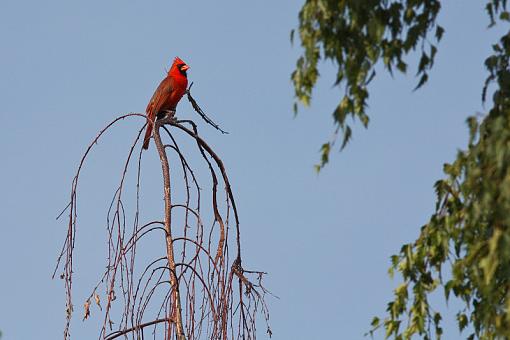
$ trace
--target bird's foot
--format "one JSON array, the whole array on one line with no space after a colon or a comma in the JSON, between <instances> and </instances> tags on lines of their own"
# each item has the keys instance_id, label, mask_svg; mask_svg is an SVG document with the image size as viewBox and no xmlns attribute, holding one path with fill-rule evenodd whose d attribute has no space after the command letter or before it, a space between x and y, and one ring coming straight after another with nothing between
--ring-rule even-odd
<instances>
[{"instance_id":1,"label":"bird's foot","mask_svg":"<svg viewBox=\"0 0 510 340\"><path fill-rule=\"evenodd\" d=\"M166 111L162 111L157 114L157 120L162 119L173 118L171 117L175 116L176 111L174 110L164 110Z\"/></svg>"},{"instance_id":2,"label":"bird's foot","mask_svg":"<svg viewBox=\"0 0 510 340\"><path fill-rule=\"evenodd\" d=\"M161 113L167 113L164 115L162 114L157 116L157 122L159 125L170 124L177 122L177 118L175 116L175 111L166 111Z\"/></svg>"}]
</instances>

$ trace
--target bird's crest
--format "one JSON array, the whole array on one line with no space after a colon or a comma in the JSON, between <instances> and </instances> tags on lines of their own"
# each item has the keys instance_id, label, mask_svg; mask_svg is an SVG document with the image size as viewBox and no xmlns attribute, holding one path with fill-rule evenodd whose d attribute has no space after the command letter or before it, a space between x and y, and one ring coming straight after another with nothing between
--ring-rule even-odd
<instances>
[{"instance_id":1,"label":"bird's crest","mask_svg":"<svg viewBox=\"0 0 510 340\"><path fill-rule=\"evenodd\" d=\"M174 65L180 64L183 63L181 64L186 64L183 60L178 57L175 57L174 61L173 62Z\"/></svg>"}]
</instances>

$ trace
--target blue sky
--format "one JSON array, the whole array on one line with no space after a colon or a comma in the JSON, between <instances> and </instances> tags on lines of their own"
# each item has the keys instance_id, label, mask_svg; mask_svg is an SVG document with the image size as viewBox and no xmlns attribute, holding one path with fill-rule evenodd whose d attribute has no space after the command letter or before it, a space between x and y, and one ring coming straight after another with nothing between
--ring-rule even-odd
<instances>
[{"instance_id":1,"label":"blue sky","mask_svg":"<svg viewBox=\"0 0 510 340\"><path fill-rule=\"evenodd\" d=\"M482 2L446 1L439 21L446 30L428 85L416 92L411 92L417 81L412 75L391 77L381 72L371 86L368 131L355 124L354 139L342 153L334 152L330 164L317 176L312 167L319 159L319 147L333 132L331 114L341 92L332 86L334 70L327 62L321 66L322 77L314 94L311 108L301 110L296 118L292 113L293 94L290 76L300 48L289 43L289 31L296 26L301 1L213 2L40 1L6 0L0 2L0 140L4 148L0 169L0 269L0 327L6 339L59 339L65 322L63 282L50 279L67 224L54 218L68 200L71 181L82 151L103 125L122 113L141 112L176 54L190 64L189 79L195 82L193 93L210 116L231 133L223 136L200 121L202 134L222 157L228 169L240 212L245 266L270 272L265 284L281 299L269 299L274 339L362 339L373 316L382 314L397 282L386 276L390 258L404 242L411 242L434 209L433 183L442 176L442 163L452 160L467 141L466 116L483 111L480 92L486 75L482 65L498 35L498 29L488 30ZM104 218L122 163L131 138L141 123L133 121L121 124L99 144L83 174L77 254L76 303L78 307L100 273L96 269L105 263L100 254L105 244ZM73 325L73 338L82 339L97 335L94 321L82 323L79 307ZM147 187L158 190L160 175L154 147L145 170ZM178 108L178 117L199 119L185 101ZM460 338L452 317L446 319L447 339ZM146 206L162 205L159 195L147 195Z\"/></svg>"}]
</instances>

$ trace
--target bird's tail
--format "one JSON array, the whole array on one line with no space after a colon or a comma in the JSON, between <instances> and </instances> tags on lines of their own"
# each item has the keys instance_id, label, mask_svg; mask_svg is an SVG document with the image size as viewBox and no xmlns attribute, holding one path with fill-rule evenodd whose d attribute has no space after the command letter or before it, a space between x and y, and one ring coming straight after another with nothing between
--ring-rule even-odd
<instances>
[{"instance_id":1,"label":"bird's tail","mask_svg":"<svg viewBox=\"0 0 510 340\"><path fill-rule=\"evenodd\" d=\"M143 148L143 149L147 150L149 146L150 138L152 134L153 125L152 122L148 122L146 131L144 139Z\"/></svg>"}]
</instances>

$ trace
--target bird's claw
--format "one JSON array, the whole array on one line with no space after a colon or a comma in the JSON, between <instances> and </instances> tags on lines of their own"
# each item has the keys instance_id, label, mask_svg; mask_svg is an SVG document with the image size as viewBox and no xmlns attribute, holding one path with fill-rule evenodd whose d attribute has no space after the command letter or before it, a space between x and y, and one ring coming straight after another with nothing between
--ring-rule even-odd
<instances>
[{"instance_id":1,"label":"bird's claw","mask_svg":"<svg viewBox=\"0 0 510 340\"><path fill-rule=\"evenodd\" d=\"M157 118L157 120L160 120L173 121L176 111L172 110L165 110L167 111L162 111L158 113Z\"/></svg>"}]
</instances>

